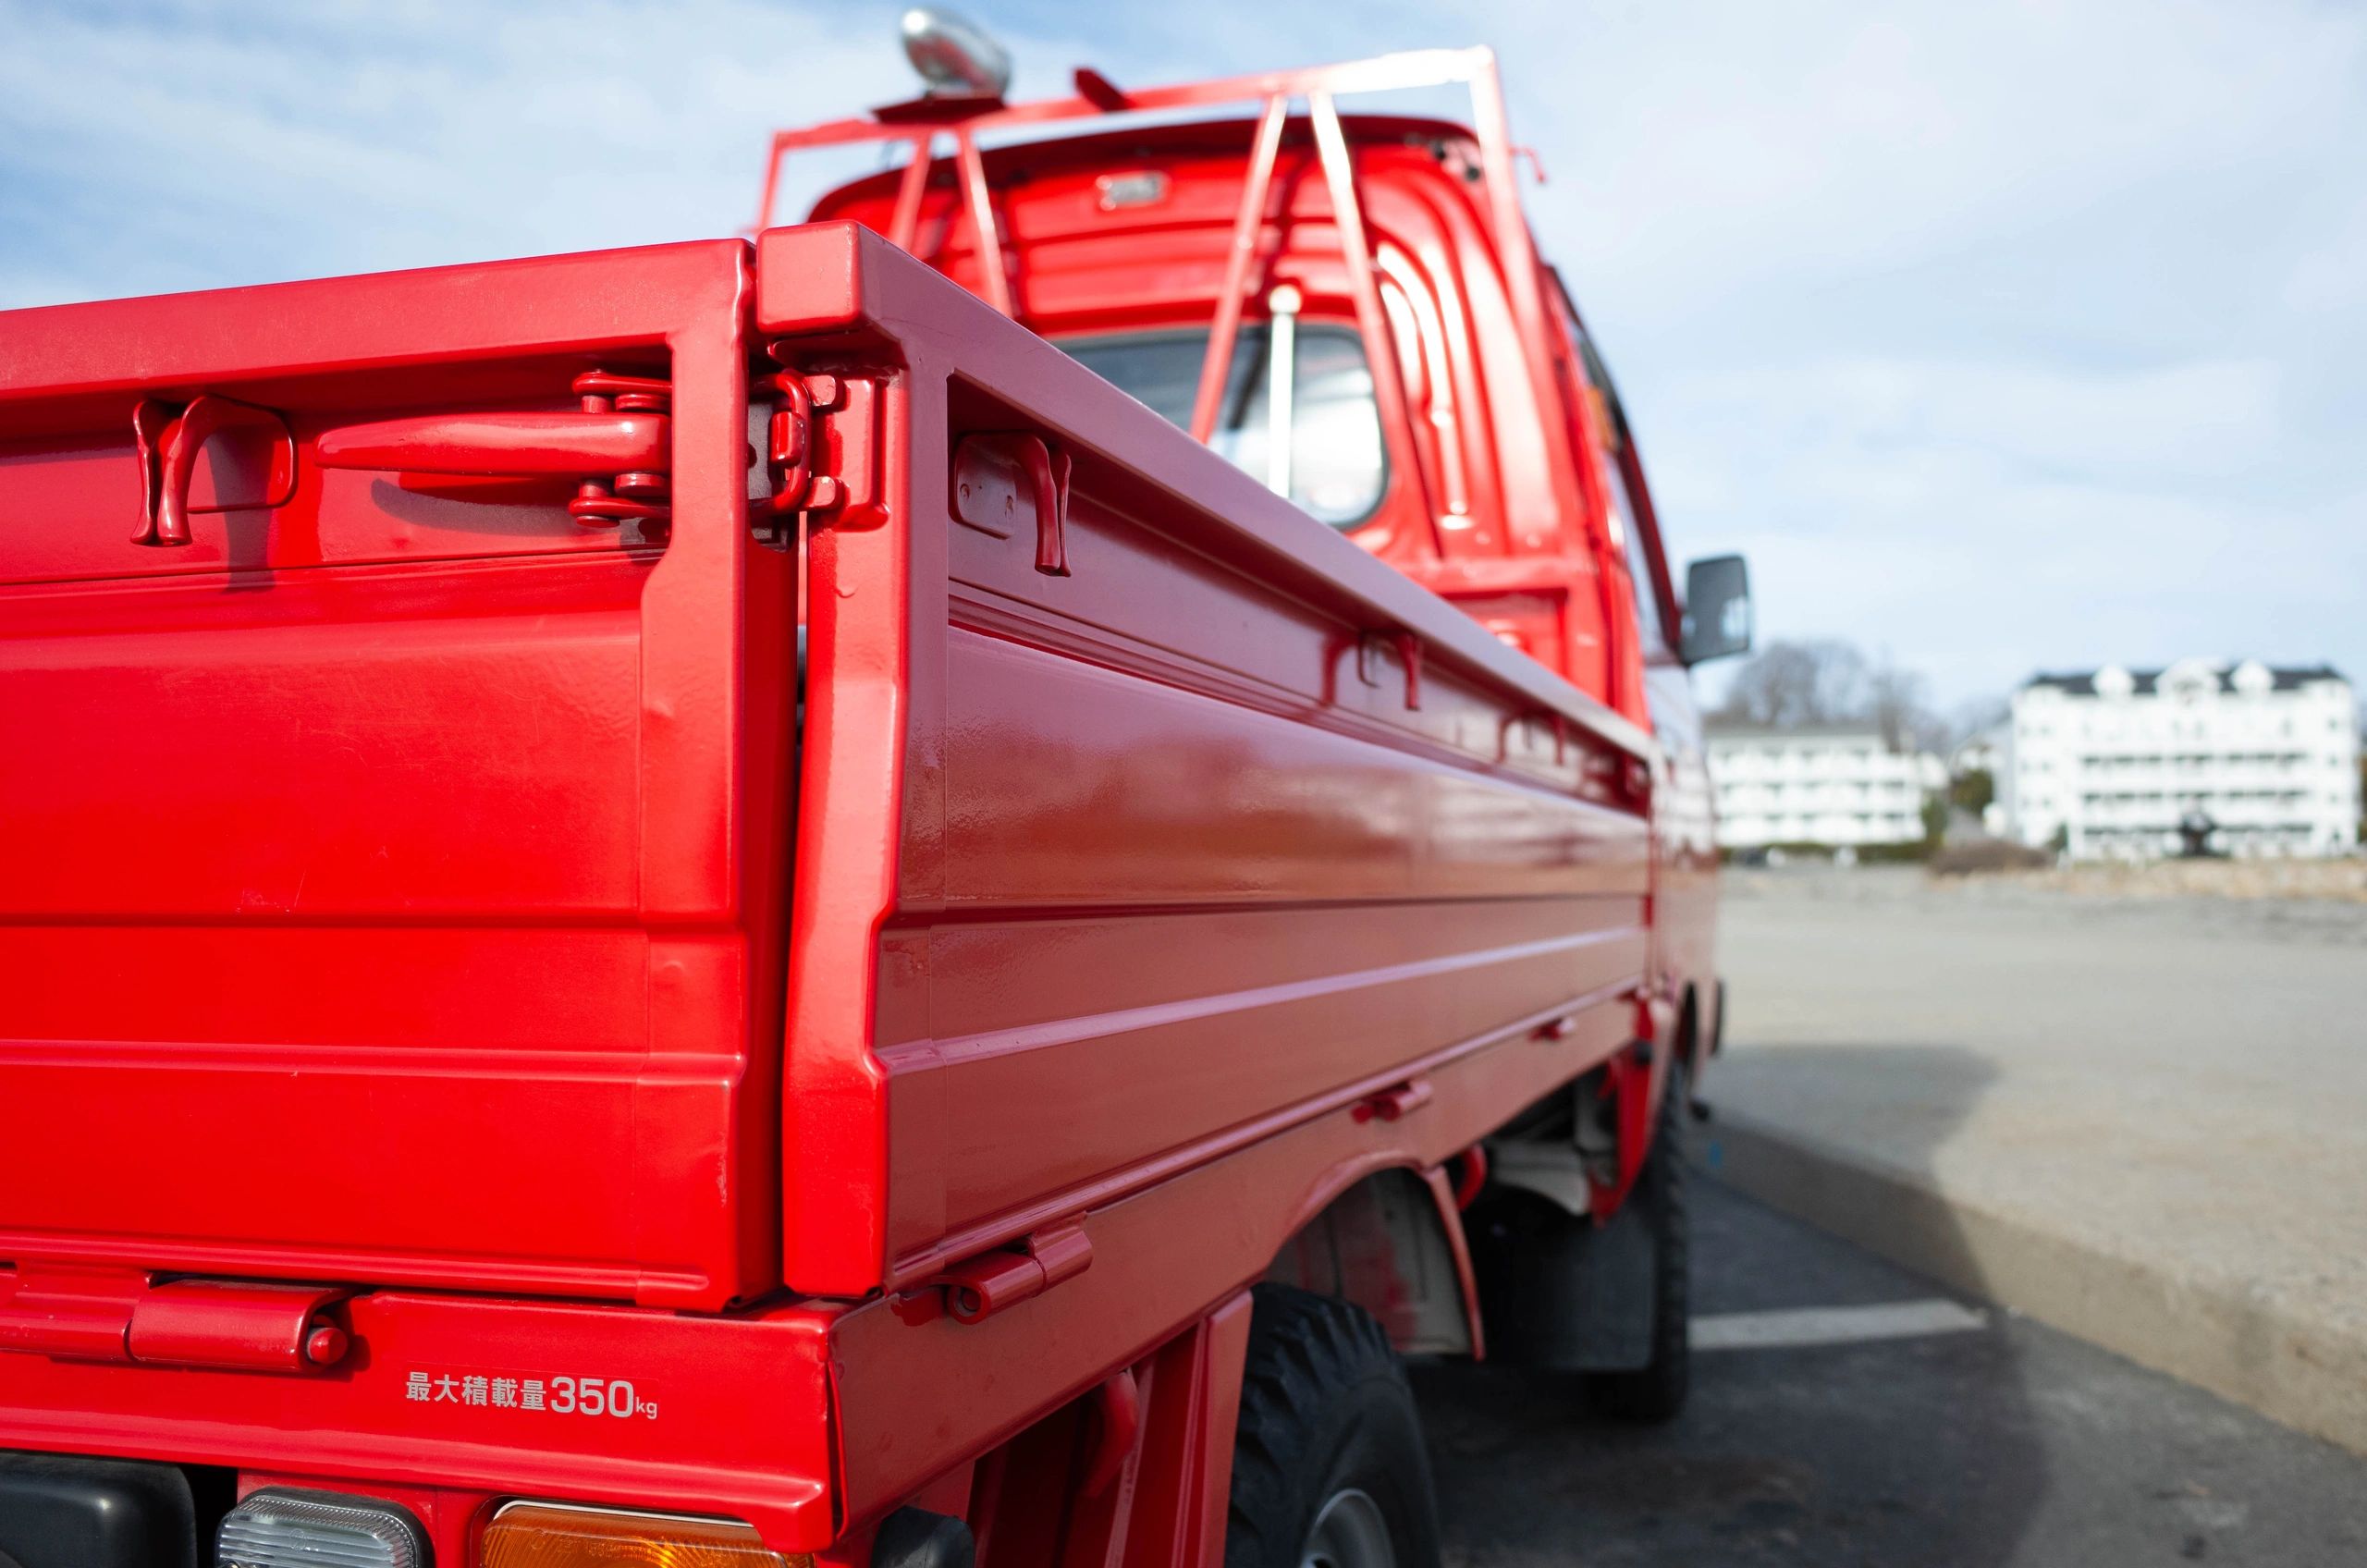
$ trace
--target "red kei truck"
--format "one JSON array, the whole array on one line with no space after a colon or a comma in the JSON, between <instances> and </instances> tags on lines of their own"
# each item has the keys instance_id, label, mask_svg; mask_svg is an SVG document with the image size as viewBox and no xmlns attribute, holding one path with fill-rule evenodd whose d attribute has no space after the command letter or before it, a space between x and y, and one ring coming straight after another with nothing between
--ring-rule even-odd
<instances>
[{"instance_id":1,"label":"red kei truck","mask_svg":"<svg viewBox=\"0 0 2367 1568\"><path fill-rule=\"evenodd\" d=\"M732 239L17 312L0 318L0 1560L23 1568L560 1568L573 1564L1425 1565L1438 1557L1431 1484L1399 1354L1481 1355L1562 1371L1619 1412L1666 1417L1686 1388L1686 1244L1675 1108L1719 1033L1711 815L1685 667L1748 641L1741 562L1697 562L1677 598L1630 429L1566 292L1531 250L1492 57L1474 49L1137 92L1081 70L1072 99L1006 104L989 47L947 18L914 18L911 43L939 92L774 145L889 142L905 162L826 196L808 222ZM1342 92L1467 83L1474 123L1341 116ZM1237 104L1255 118L1178 124L1176 111Z\"/></svg>"}]
</instances>

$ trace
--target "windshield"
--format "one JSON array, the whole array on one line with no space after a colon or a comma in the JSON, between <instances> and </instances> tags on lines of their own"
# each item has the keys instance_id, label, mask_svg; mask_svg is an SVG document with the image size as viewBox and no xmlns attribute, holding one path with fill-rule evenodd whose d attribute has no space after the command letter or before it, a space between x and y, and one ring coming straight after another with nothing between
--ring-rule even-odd
<instances>
[{"instance_id":1,"label":"windshield","mask_svg":"<svg viewBox=\"0 0 2367 1568\"><path fill-rule=\"evenodd\" d=\"M1290 498L1318 520L1336 528L1353 528L1371 518L1386 489L1387 467L1369 369L1357 334L1350 327L1313 323L1297 325L1294 338L1288 484ZM1203 327L1055 339L1057 346L1178 426L1188 428L1208 334ZM1211 447L1245 471L1270 483L1275 468L1271 445L1269 331L1263 323L1241 325Z\"/></svg>"}]
</instances>

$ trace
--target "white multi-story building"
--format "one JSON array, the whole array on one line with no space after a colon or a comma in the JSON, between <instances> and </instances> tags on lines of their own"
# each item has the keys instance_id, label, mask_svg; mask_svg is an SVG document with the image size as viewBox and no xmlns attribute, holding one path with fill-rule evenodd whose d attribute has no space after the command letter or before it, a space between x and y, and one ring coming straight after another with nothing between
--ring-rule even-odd
<instances>
[{"instance_id":1,"label":"white multi-story building","mask_svg":"<svg viewBox=\"0 0 2367 1568\"><path fill-rule=\"evenodd\" d=\"M1813 844L1837 848L1912 843L1925 837L1922 808L1928 795L1945 788L1945 767L1934 754L1895 753L1870 725L1833 725L1771 728L1711 722L1707 729L1708 760L1717 800L1719 841L1727 849L1754 849L1781 844Z\"/></svg>"},{"instance_id":2,"label":"white multi-story building","mask_svg":"<svg viewBox=\"0 0 2367 1568\"><path fill-rule=\"evenodd\" d=\"M2188 658L2159 671L2112 666L2086 673L2039 675L2014 693L2009 766L2001 777L2015 836L2033 846L2061 841L2074 858L2145 858L2178 851L2182 818L2209 819L2211 849L2238 855L2330 855L2355 850L2361 815L2359 715L2351 684L2328 666L2290 668Z\"/></svg>"}]
</instances>

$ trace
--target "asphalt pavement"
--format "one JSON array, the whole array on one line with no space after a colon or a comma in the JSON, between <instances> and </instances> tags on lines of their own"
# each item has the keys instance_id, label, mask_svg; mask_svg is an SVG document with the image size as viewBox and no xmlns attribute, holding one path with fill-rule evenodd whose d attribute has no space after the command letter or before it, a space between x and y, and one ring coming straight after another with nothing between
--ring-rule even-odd
<instances>
[{"instance_id":1,"label":"asphalt pavement","mask_svg":"<svg viewBox=\"0 0 2367 1568\"><path fill-rule=\"evenodd\" d=\"M1667 1427L1631 1428L1588 1413L1573 1381L1458 1361L1419 1364L1412 1371L1431 1443L1452 1568L1657 1565L1688 1568L2117 1568L2193 1562L2324 1568L2367 1563L2367 1460L2050 1329L1949 1292L1705 1179L1695 1182L1697 1345L1696 1379L1688 1410Z\"/></svg>"}]
</instances>

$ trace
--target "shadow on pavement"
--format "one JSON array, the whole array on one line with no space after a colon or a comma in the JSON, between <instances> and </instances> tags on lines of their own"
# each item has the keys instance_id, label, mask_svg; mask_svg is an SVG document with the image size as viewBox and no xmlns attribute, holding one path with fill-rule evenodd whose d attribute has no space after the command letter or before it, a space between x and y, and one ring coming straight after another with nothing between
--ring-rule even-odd
<instances>
[{"instance_id":1,"label":"shadow on pavement","mask_svg":"<svg viewBox=\"0 0 2367 1568\"><path fill-rule=\"evenodd\" d=\"M1588 1413L1576 1380L1455 1361L1417 1366L1414 1381L1429 1427L1448 1541L1447 1562L1459 1568L1680 1563L1688 1568L1757 1568L1767 1565L1993 1568L2013 1562L2049 1485L2043 1438L2015 1344L1994 1329L1934 1337L1697 1354L1692 1403L1678 1420L1659 1429L1625 1427ZM1864 1305L1956 1293L1733 1192L1715 1179L1725 1154L1714 1121L1695 1141L1693 1204L1696 1316ZM1810 1092L1823 1073L1896 1082L1897 1124L1884 1131L1886 1150L1917 1149L1922 1170L1983 1094L1992 1070L1969 1050L1939 1046L1785 1047L1780 1071L1789 1093ZM1909 1219L1937 1277L1978 1281L1972 1257L1938 1207ZM1705 1097L1720 1104L1721 1073L1705 1074ZM1773 1065L1764 1057L1751 1064L1755 1080Z\"/></svg>"}]
</instances>

